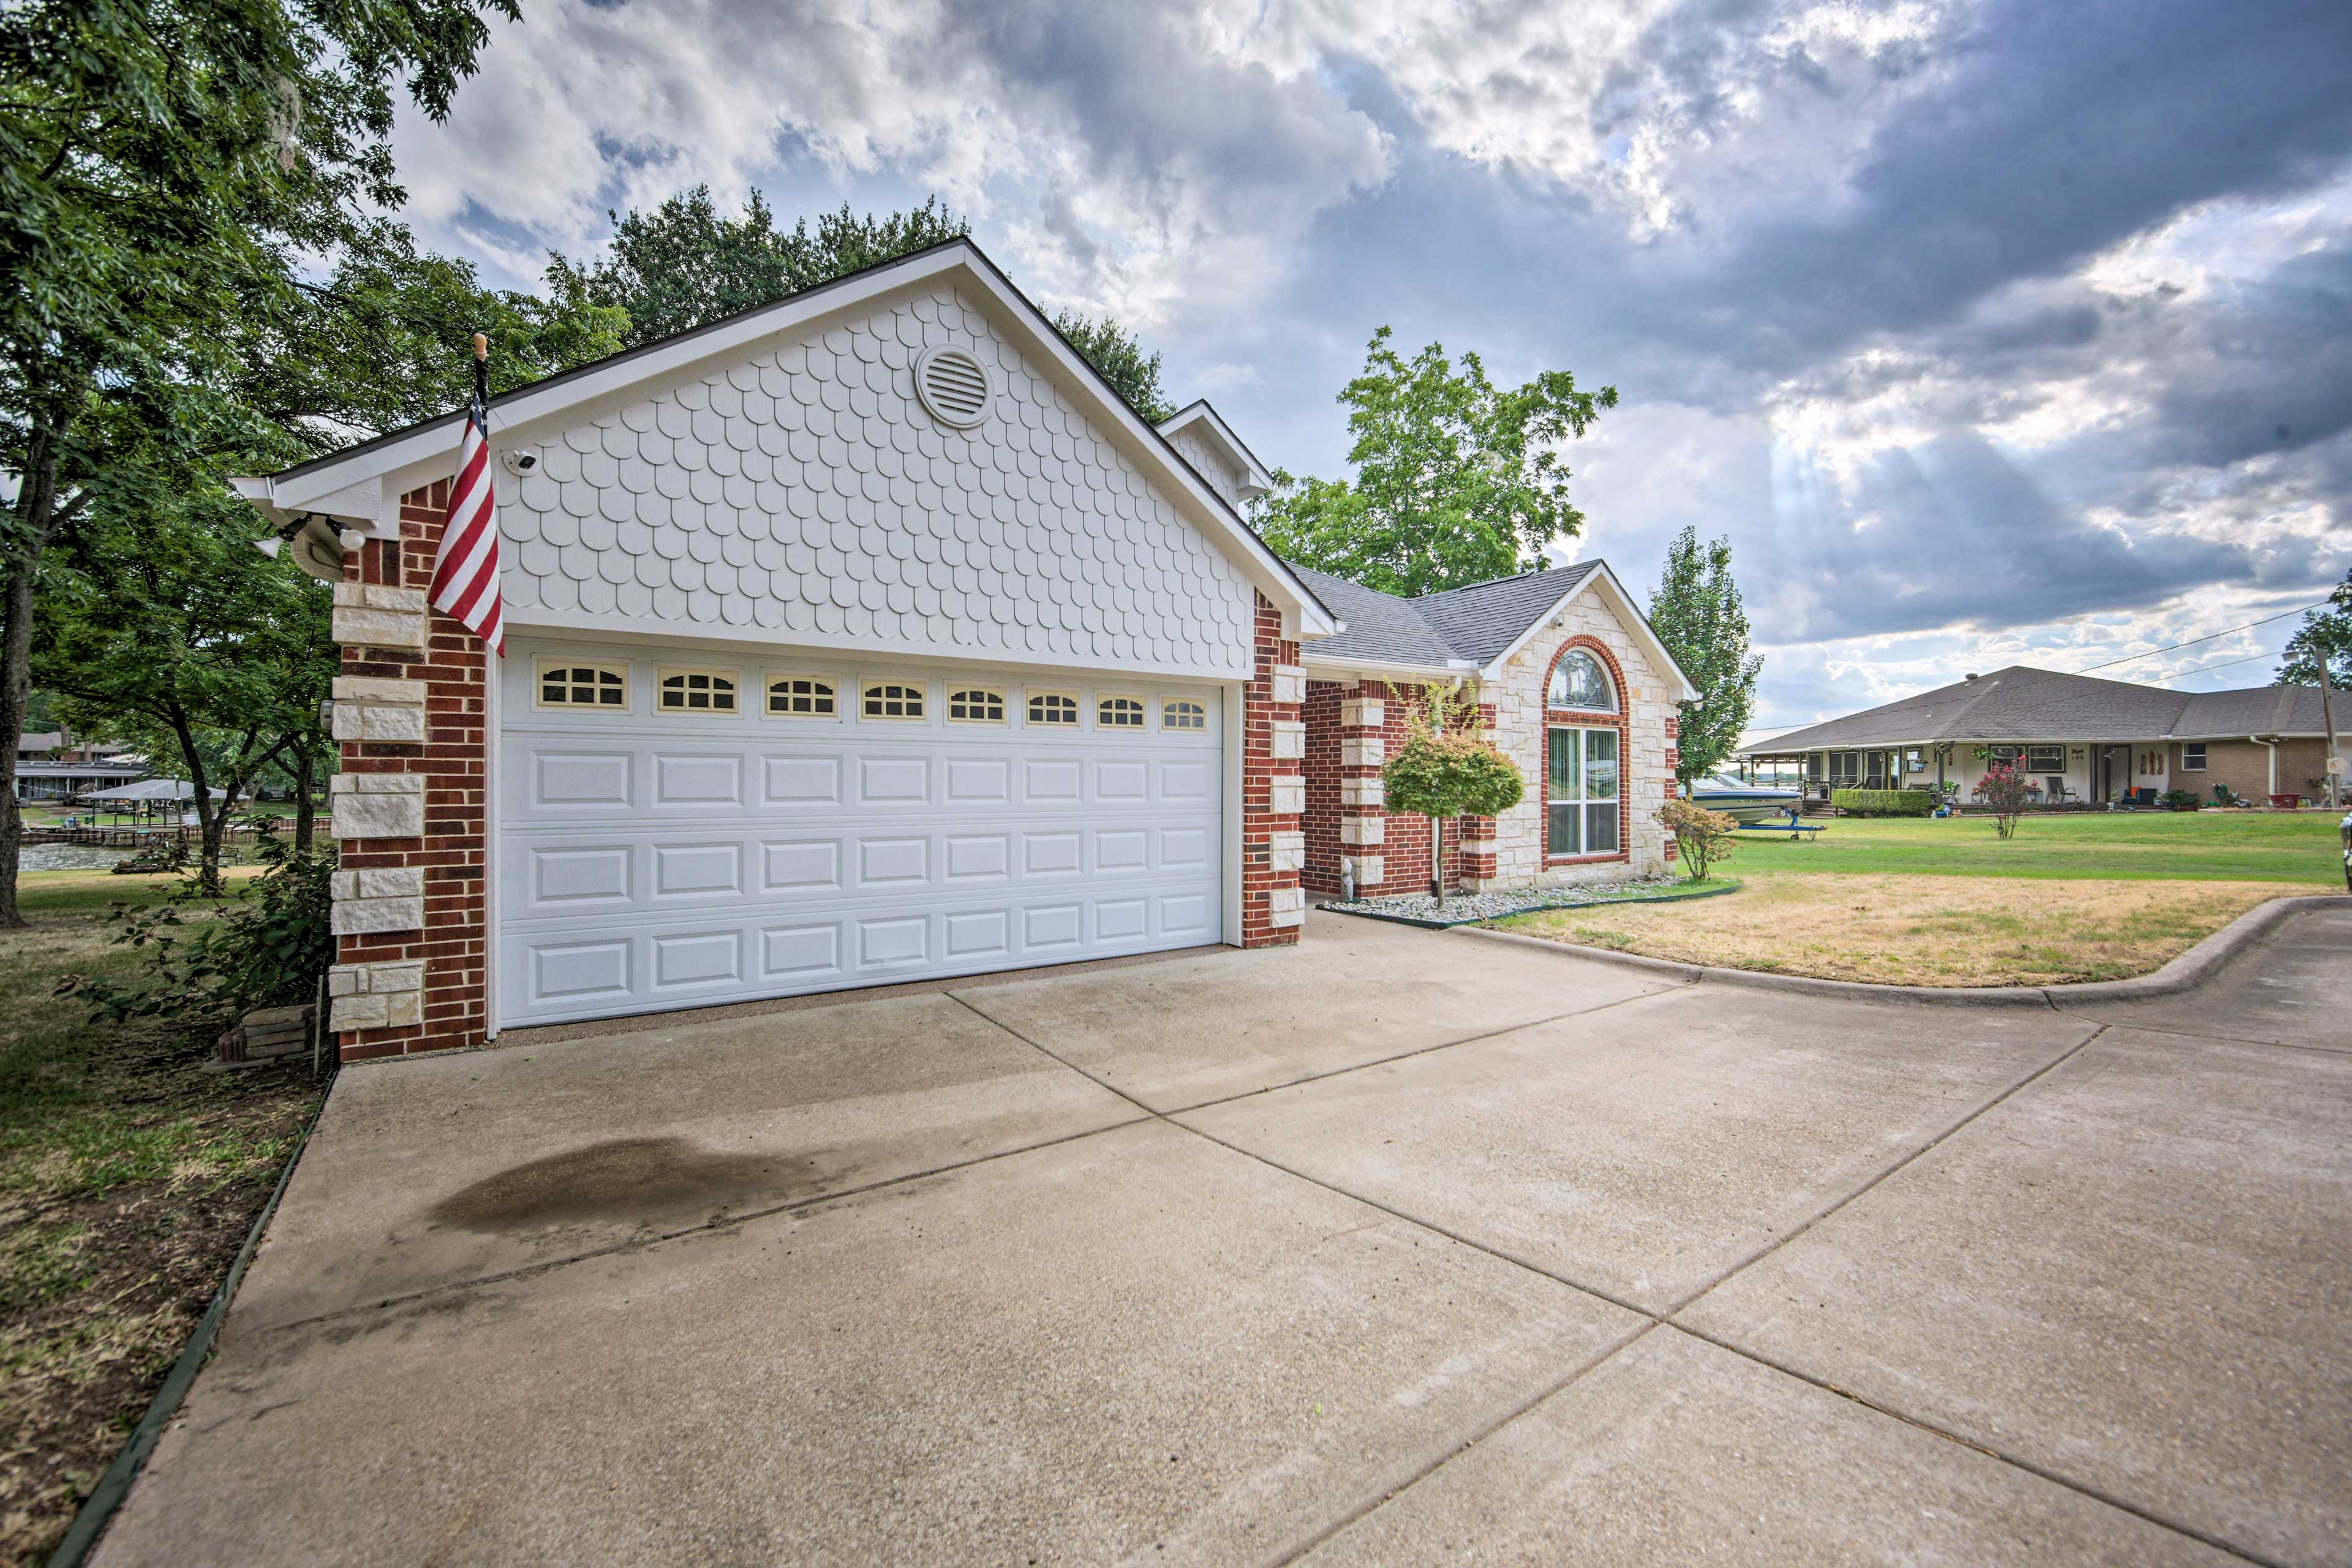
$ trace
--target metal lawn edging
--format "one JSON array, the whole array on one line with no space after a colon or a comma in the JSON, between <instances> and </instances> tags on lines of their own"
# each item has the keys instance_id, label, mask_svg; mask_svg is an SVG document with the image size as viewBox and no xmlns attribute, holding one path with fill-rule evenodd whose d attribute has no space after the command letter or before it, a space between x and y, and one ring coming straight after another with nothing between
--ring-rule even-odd
<instances>
[{"instance_id":1,"label":"metal lawn edging","mask_svg":"<svg viewBox=\"0 0 2352 1568\"><path fill-rule=\"evenodd\" d=\"M47 1563L47 1568L79 1568L92 1551L209 1356L230 1303L323 1113L333 1085L332 1079L288 1160L272 1192L204 1315L125 1445L95 1486Z\"/></svg>"}]
</instances>

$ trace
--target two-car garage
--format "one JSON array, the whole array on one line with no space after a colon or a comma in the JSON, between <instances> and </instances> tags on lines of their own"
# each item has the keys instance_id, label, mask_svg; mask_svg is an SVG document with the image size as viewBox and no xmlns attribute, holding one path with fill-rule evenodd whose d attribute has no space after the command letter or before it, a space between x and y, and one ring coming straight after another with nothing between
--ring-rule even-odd
<instances>
[{"instance_id":1,"label":"two-car garage","mask_svg":"<svg viewBox=\"0 0 2352 1568\"><path fill-rule=\"evenodd\" d=\"M512 644L504 661L497 771L497 993L501 1026L564 1021L1213 943L1223 940L1226 691L1217 684L1121 679L938 661L751 658L724 647L633 649L568 641Z\"/></svg>"}]
</instances>

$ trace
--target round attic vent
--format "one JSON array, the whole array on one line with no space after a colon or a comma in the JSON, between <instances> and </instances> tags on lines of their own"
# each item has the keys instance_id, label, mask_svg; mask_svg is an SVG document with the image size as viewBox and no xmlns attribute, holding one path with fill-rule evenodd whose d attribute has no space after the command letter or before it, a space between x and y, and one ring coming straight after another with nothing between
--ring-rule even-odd
<instances>
[{"instance_id":1,"label":"round attic vent","mask_svg":"<svg viewBox=\"0 0 2352 1568\"><path fill-rule=\"evenodd\" d=\"M924 406L941 422L961 429L978 425L987 413L992 390L989 376L981 363L970 353L955 347L933 347L920 356L915 368L917 388Z\"/></svg>"}]
</instances>

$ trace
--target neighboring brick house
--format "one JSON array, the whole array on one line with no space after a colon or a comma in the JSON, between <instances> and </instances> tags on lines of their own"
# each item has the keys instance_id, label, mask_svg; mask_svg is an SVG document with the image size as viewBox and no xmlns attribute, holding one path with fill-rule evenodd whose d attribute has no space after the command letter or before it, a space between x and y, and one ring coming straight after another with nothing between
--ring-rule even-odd
<instances>
[{"instance_id":1,"label":"neighboring brick house","mask_svg":"<svg viewBox=\"0 0 2352 1568\"><path fill-rule=\"evenodd\" d=\"M2217 785L2252 800L2291 795L2315 800L2326 795L2327 712L2317 688L2273 686L2196 693L2016 665L1741 748L1739 759L1763 763L1798 763L1804 768L1810 794L1823 795L1833 787L1959 786L1964 800L1996 758L2021 765L2044 800L2117 801L2135 791L2160 795L2179 787L2210 800ZM2352 709L2338 695L2336 725L2352 723Z\"/></svg>"},{"instance_id":2,"label":"neighboring brick house","mask_svg":"<svg viewBox=\"0 0 2352 1568\"><path fill-rule=\"evenodd\" d=\"M425 603L461 421L455 415L239 488L335 593L337 739L334 1027L346 1060L480 1045L500 1029L1213 943L1256 947L1297 941L1304 915L1304 643L1338 630L1336 616L1252 532L1238 509L1271 479L1205 403L1147 426L970 241L957 240L498 397L490 405L508 644L503 659Z\"/></svg>"},{"instance_id":3,"label":"neighboring brick house","mask_svg":"<svg viewBox=\"0 0 2352 1568\"><path fill-rule=\"evenodd\" d=\"M1599 560L1408 599L1302 568L1299 576L1346 623L1344 631L1307 644L1305 888L1325 897L1424 891L1433 881L1433 828L1426 817L1386 812L1381 763L1404 737L1409 713L1433 684L1457 685L1476 701L1488 734L1517 765L1528 789L1521 805L1496 818L1470 818L1445 827L1444 857L1447 884L1476 892L1662 871L1673 851L1654 815L1673 787L1678 705L1697 696L1614 574Z\"/></svg>"}]
</instances>

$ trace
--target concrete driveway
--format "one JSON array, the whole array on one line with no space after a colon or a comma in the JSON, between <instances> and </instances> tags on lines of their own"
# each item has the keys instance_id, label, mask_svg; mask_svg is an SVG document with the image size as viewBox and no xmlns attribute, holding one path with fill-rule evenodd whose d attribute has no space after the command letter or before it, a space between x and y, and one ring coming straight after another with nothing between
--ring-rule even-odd
<instances>
[{"instance_id":1,"label":"concrete driveway","mask_svg":"<svg viewBox=\"0 0 2352 1568\"><path fill-rule=\"evenodd\" d=\"M2078 1009L1935 1007L1729 990L1483 940L1318 916L1307 942L354 1069L343 1074L205 1373L100 1550L105 1563L1856 1562L2157 1563L2352 1562L2352 910L2301 915L2198 994Z\"/></svg>"}]
</instances>

